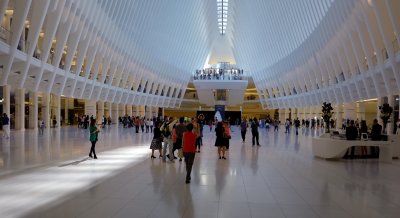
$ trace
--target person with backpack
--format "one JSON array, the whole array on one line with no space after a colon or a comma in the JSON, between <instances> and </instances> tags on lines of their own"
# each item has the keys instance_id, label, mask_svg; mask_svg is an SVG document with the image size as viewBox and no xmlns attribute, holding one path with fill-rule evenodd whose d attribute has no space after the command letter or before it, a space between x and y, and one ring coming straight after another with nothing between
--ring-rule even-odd
<instances>
[{"instance_id":1,"label":"person with backpack","mask_svg":"<svg viewBox=\"0 0 400 218\"><path fill-rule=\"evenodd\" d=\"M258 129L259 125L257 121L257 118L254 118L251 124L252 138L252 145L253 147L256 143L258 147L259 145L260 147L259 140L259 134Z\"/></svg>"},{"instance_id":2,"label":"person with backpack","mask_svg":"<svg viewBox=\"0 0 400 218\"><path fill-rule=\"evenodd\" d=\"M246 133L247 133L247 129L248 125L245 118L243 118L241 124L240 123L241 132L241 136L244 144L245 141Z\"/></svg>"}]
</instances>

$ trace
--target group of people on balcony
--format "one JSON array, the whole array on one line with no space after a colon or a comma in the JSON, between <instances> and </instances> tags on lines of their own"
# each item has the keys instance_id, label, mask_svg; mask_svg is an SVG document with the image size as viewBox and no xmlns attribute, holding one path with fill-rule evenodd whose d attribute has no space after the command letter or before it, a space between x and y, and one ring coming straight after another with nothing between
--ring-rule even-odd
<instances>
[{"instance_id":1,"label":"group of people on balcony","mask_svg":"<svg viewBox=\"0 0 400 218\"><path fill-rule=\"evenodd\" d=\"M194 80L242 80L243 78L243 69L237 69L233 68L229 69L215 68L205 68L207 69L200 70L196 70L194 77Z\"/></svg>"}]
</instances>

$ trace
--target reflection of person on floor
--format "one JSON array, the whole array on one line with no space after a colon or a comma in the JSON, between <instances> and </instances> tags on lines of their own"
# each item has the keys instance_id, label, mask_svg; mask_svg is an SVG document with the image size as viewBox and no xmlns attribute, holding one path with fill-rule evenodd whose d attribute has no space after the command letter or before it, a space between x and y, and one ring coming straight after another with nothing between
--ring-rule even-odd
<instances>
[{"instance_id":1,"label":"reflection of person on floor","mask_svg":"<svg viewBox=\"0 0 400 218\"><path fill-rule=\"evenodd\" d=\"M97 157L95 151L95 147L96 143L98 140L98 134L100 131L96 126L96 121L95 119L91 119L90 126L89 131L90 129L90 140L92 145L90 150L89 157L96 159L97 159ZM93 153L93 157L92 155Z\"/></svg>"},{"instance_id":2,"label":"reflection of person on floor","mask_svg":"<svg viewBox=\"0 0 400 218\"><path fill-rule=\"evenodd\" d=\"M193 128L193 124L189 123L186 127L187 131L183 134L182 142L183 146L183 150L184 158L186 165L186 183L190 183L191 179L191 173L196 151L196 142L197 134L192 132Z\"/></svg>"}]
</instances>

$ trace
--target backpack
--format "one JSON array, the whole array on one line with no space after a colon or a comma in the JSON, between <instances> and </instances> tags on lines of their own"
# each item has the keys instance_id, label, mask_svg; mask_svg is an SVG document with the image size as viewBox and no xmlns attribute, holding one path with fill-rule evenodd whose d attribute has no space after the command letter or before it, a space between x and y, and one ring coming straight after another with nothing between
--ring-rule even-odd
<instances>
[{"instance_id":1,"label":"backpack","mask_svg":"<svg viewBox=\"0 0 400 218\"><path fill-rule=\"evenodd\" d=\"M168 123L164 123L162 127L161 126L161 130L162 134L166 137L169 137L171 134L171 132L169 128L169 124Z\"/></svg>"}]
</instances>

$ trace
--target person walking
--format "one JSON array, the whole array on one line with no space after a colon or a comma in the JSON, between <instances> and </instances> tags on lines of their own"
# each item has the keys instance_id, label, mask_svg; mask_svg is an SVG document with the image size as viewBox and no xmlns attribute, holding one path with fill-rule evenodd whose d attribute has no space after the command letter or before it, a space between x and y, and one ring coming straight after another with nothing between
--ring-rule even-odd
<instances>
[{"instance_id":1,"label":"person walking","mask_svg":"<svg viewBox=\"0 0 400 218\"><path fill-rule=\"evenodd\" d=\"M216 137L215 146L218 147L218 151L219 159L226 159L225 156L225 151L226 147L224 137L223 138L224 134L225 130L224 130L222 122L218 122L215 129L216 135Z\"/></svg>"},{"instance_id":2,"label":"person walking","mask_svg":"<svg viewBox=\"0 0 400 218\"><path fill-rule=\"evenodd\" d=\"M296 135L298 135L298 130L300 126L300 121L298 117L294 122L295 127L296 131Z\"/></svg>"},{"instance_id":3,"label":"person walking","mask_svg":"<svg viewBox=\"0 0 400 218\"><path fill-rule=\"evenodd\" d=\"M7 139L11 138L10 137L10 126L9 124L10 120L6 113L3 113L2 119L2 123L3 133L4 131L3 136Z\"/></svg>"},{"instance_id":4,"label":"person walking","mask_svg":"<svg viewBox=\"0 0 400 218\"><path fill-rule=\"evenodd\" d=\"M160 157L162 157L161 153L162 145L162 141L163 139L162 134L160 129L161 123L157 122L155 124L154 130L154 134L150 147L152 150L151 158L157 158L154 155L154 151L156 150L160 151L159 152Z\"/></svg>"},{"instance_id":5,"label":"person walking","mask_svg":"<svg viewBox=\"0 0 400 218\"><path fill-rule=\"evenodd\" d=\"M258 147L259 146L260 146L259 142L259 138L258 125L257 118L254 118L251 124L252 138L252 145L253 147L256 143Z\"/></svg>"},{"instance_id":6,"label":"person walking","mask_svg":"<svg viewBox=\"0 0 400 218\"><path fill-rule=\"evenodd\" d=\"M274 132L279 130L279 120L275 119L274 124Z\"/></svg>"},{"instance_id":7,"label":"person walking","mask_svg":"<svg viewBox=\"0 0 400 218\"><path fill-rule=\"evenodd\" d=\"M241 136L244 144L245 140L245 139L247 131L248 125L245 118L243 118L241 124L240 123L241 132Z\"/></svg>"},{"instance_id":8,"label":"person walking","mask_svg":"<svg viewBox=\"0 0 400 218\"><path fill-rule=\"evenodd\" d=\"M100 131L96 126L96 120L94 119L92 119L90 123L90 129L89 127L90 133L90 137L89 139L92 145L90 150L89 157L96 159L97 159L97 156L95 151L95 147L96 143L98 140L98 134ZM92 155L93 153L93 157Z\"/></svg>"},{"instance_id":9,"label":"person walking","mask_svg":"<svg viewBox=\"0 0 400 218\"><path fill-rule=\"evenodd\" d=\"M168 157L172 163L176 157L174 157L173 150L172 133L172 129L170 125L172 120L171 118L167 118L161 128L161 132L163 137L164 146L163 147L163 153L162 158L163 156L163 161L166 162L166 158ZM169 150L168 155L166 155L167 149Z\"/></svg>"},{"instance_id":10,"label":"person walking","mask_svg":"<svg viewBox=\"0 0 400 218\"><path fill-rule=\"evenodd\" d=\"M290 131L290 123L289 119L286 119L285 124L285 133L288 133L289 135Z\"/></svg>"},{"instance_id":11,"label":"person walking","mask_svg":"<svg viewBox=\"0 0 400 218\"><path fill-rule=\"evenodd\" d=\"M154 126L153 118L151 118L149 124L150 128L150 132L153 133L153 124Z\"/></svg>"},{"instance_id":12,"label":"person walking","mask_svg":"<svg viewBox=\"0 0 400 218\"><path fill-rule=\"evenodd\" d=\"M183 150L184 158L186 166L186 184L190 183L191 179L191 175L192 167L194 162L196 151L196 141L197 137L196 133L193 132L193 124L189 123L186 127L187 131L183 134L182 142L183 146Z\"/></svg>"},{"instance_id":13,"label":"person walking","mask_svg":"<svg viewBox=\"0 0 400 218\"><path fill-rule=\"evenodd\" d=\"M193 118L192 120L193 130L197 137L196 142L196 144L197 152L200 153L201 144L200 131L200 124L198 122L197 118Z\"/></svg>"},{"instance_id":14,"label":"person walking","mask_svg":"<svg viewBox=\"0 0 400 218\"><path fill-rule=\"evenodd\" d=\"M186 125L184 123L184 117L180 117L182 118L179 118L179 124L175 126L176 136L176 141L173 148L173 154L176 152L174 151L182 148L182 141L184 132L187 130ZM179 160L180 161L182 161L181 157Z\"/></svg>"},{"instance_id":15,"label":"person walking","mask_svg":"<svg viewBox=\"0 0 400 218\"><path fill-rule=\"evenodd\" d=\"M44 133L45 124L43 119L42 119L40 120L39 121L39 135L43 135Z\"/></svg>"}]
</instances>

